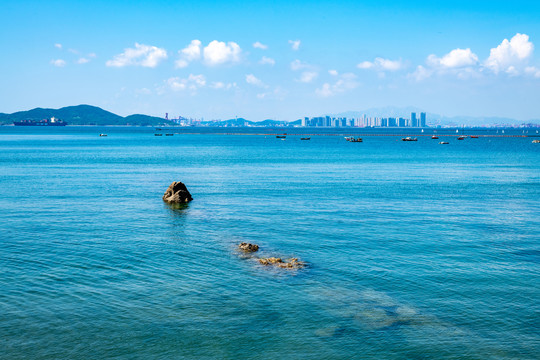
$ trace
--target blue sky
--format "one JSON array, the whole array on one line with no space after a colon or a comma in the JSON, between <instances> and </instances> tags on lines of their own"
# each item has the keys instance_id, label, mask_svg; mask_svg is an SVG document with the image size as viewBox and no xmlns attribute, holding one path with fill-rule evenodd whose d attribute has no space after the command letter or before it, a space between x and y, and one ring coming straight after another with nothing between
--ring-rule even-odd
<instances>
[{"instance_id":1,"label":"blue sky","mask_svg":"<svg viewBox=\"0 0 540 360\"><path fill-rule=\"evenodd\" d=\"M524 120L540 118L540 57L534 49L540 42L540 1L455 1L451 2L395 1L231 1L223 2L201 1L8 1L0 2L0 43L4 51L1 58L0 111L6 113L38 107L59 107L81 104L95 105L122 115L137 113L222 119L240 116L253 120L274 119L294 120L301 117L386 106L414 106L442 115L503 116Z\"/></svg>"}]
</instances>

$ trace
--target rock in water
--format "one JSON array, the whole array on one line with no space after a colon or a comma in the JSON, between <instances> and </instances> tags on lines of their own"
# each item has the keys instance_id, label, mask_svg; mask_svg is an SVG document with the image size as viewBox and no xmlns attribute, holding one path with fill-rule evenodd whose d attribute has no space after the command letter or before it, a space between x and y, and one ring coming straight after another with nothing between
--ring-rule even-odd
<instances>
[{"instance_id":1,"label":"rock in water","mask_svg":"<svg viewBox=\"0 0 540 360\"><path fill-rule=\"evenodd\" d=\"M163 200L168 203L175 204L186 203L192 200L192 197L184 183L180 182L173 182L168 188L163 196Z\"/></svg>"},{"instance_id":2,"label":"rock in water","mask_svg":"<svg viewBox=\"0 0 540 360\"><path fill-rule=\"evenodd\" d=\"M240 250L241 250L245 252L256 252L259 250L259 246L255 244L247 243L244 242L239 245Z\"/></svg>"},{"instance_id":3,"label":"rock in water","mask_svg":"<svg viewBox=\"0 0 540 360\"><path fill-rule=\"evenodd\" d=\"M300 261L296 258L292 258L287 261L284 261L280 258L271 257L269 258L262 258L258 259L259 263L266 266L272 265L280 268L293 269L298 269L306 267L306 263Z\"/></svg>"}]
</instances>

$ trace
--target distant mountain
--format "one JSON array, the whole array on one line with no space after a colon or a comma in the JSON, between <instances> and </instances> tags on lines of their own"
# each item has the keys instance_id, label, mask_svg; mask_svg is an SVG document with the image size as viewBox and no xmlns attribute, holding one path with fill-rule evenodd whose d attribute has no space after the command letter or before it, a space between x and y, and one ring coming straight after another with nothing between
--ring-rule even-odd
<instances>
[{"instance_id":1,"label":"distant mountain","mask_svg":"<svg viewBox=\"0 0 540 360\"><path fill-rule=\"evenodd\" d=\"M456 116L450 117L427 112L425 110L415 107L400 107L386 106L388 107L371 108L361 111L351 111L335 114L326 114L327 116L353 118L358 118L364 115L364 114L369 117L397 117L410 118L411 112L416 112L418 117L420 112L426 112L427 124L433 126L433 125L454 126L482 126L486 125L490 126L497 125L517 125L525 123L540 123L540 120L535 120L523 121L510 118L498 117L484 117L462 116Z\"/></svg>"},{"instance_id":2,"label":"distant mountain","mask_svg":"<svg viewBox=\"0 0 540 360\"><path fill-rule=\"evenodd\" d=\"M136 114L123 117L97 107L88 105L79 105L57 109L37 108L26 111L21 111L10 114L0 113L0 124L11 125L14 121L29 120L41 120L47 118L55 117L63 120L70 125L124 125L147 126L175 126L174 122L162 118L140 114ZM449 117L432 113L427 113L427 125L432 126L471 126L518 125L526 123L540 124L538 119L526 121L500 117L483 117L461 116ZM361 111L350 111L334 114L327 114L323 116L354 118L358 118L364 115L371 117L397 117L410 118L411 112L421 113L425 111L416 107L396 107L389 106L385 107L372 108ZM232 127L253 126L281 127L286 126L301 126L301 120L289 121L268 119L256 122L247 120L243 118L236 118L222 121L203 121L200 125L213 126L228 126Z\"/></svg>"},{"instance_id":3,"label":"distant mountain","mask_svg":"<svg viewBox=\"0 0 540 360\"><path fill-rule=\"evenodd\" d=\"M47 118L55 117L63 120L70 125L146 125L150 126L157 125L172 125L173 122L160 118L144 115L132 115L125 117L120 116L113 113L94 106L86 105L79 105L77 106L72 106L56 109L37 108L26 111L21 111L10 114L4 114L0 113L0 124L11 124L15 121L26 120L39 120Z\"/></svg>"},{"instance_id":4,"label":"distant mountain","mask_svg":"<svg viewBox=\"0 0 540 360\"><path fill-rule=\"evenodd\" d=\"M336 117L357 118L363 116L364 114L369 117L397 117L410 118L411 112L418 112L416 113L425 112L422 109L414 107L396 107L388 106L386 107L370 108L363 111L349 111L336 114L328 114L326 115Z\"/></svg>"},{"instance_id":5,"label":"distant mountain","mask_svg":"<svg viewBox=\"0 0 540 360\"><path fill-rule=\"evenodd\" d=\"M151 116L140 114L133 114L135 115L130 115L123 118L124 122L128 125L152 126L167 124L167 125L171 125L175 124L171 121L166 120L162 118Z\"/></svg>"},{"instance_id":6,"label":"distant mountain","mask_svg":"<svg viewBox=\"0 0 540 360\"><path fill-rule=\"evenodd\" d=\"M292 122L276 120L267 119L262 121L257 121L257 122L244 119L245 118L237 118L233 119L218 121L205 121L201 122L202 125L213 126L229 126L233 127L250 126L257 126L276 127L289 126L294 125Z\"/></svg>"}]
</instances>

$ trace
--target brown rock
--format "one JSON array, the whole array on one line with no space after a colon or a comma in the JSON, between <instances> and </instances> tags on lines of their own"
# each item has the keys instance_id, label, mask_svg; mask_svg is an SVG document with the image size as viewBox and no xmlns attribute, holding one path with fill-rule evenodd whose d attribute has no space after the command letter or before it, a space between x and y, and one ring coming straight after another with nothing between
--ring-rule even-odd
<instances>
[{"instance_id":1,"label":"brown rock","mask_svg":"<svg viewBox=\"0 0 540 360\"><path fill-rule=\"evenodd\" d=\"M280 268L292 269L296 269L305 267L306 265L305 263L300 261L296 258L292 258L287 261L284 261L280 258L271 257L269 258L263 258L259 259L259 261L262 265L269 266L267 265L272 265L276 266Z\"/></svg>"},{"instance_id":2,"label":"brown rock","mask_svg":"<svg viewBox=\"0 0 540 360\"><path fill-rule=\"evenodd\" d=\"M180 182L173 182L168 188L163 196L163 200L168 203L177 204L182 203L186 203L192 200L192 197L184 183Z\"/></svg>"},{"instance_id":3,"label":"brown rock","mask_svg":"<svg viewBox=\"0 0 540 360\"><path fill-rule=\"evenodd\" d=\"M269 258L263 258L259 259L259 262L263 265L274 265L279 263L283 263L282 259L280 258L271 257Z\"/></svg>"},{"instance_id":4,"label":"brown rock","mask_svg":"<svg viewBox=\"0 0 540 360\"><path fill-rule=\"evenodd\" d=\"M245 252L256 252L259 250L259 246L255 244L247 243L244 242L239 245L240 250L241 250Z\"/></svg>"}]
</instances>

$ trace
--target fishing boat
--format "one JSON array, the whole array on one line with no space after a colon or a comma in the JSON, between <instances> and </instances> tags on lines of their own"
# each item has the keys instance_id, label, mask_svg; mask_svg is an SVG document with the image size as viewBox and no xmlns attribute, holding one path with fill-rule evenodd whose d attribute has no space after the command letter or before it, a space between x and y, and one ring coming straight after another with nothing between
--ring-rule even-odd
<instances>
[{"instance_id":1,"label":"fishing boat","mask_svg":"<svg viewBox=\"0 0 540 360\"><path fill-rule=\"evenodd\" d=\"M439 137L434 135L430 138L433 139L439 139Z\"/></svg>"},{"instance_id":2,"label":"fishing boat","mask_svg":"<svg viewBox=\"0 0 540 360\"><path fill-rule=\"evenodd\" d=\"M310 140L310 137L303 137L301 138L299 139L301 140Z\"/></svg>"},{"instance_id":3,"label":"fishing boat","mask_svg":"<svg viewBox=\"0 0 540 360\"><path fill-rule=\"evenodd\" d=\"M359 138L351 137L347 137L346 140L350 142L363 142L363 139L358 137Z\"/></svg>"},{"instance_id":4,"label":"fishing boat","mask_svg":"<svg viewBox=\"0 0 540 360\"><path fill-rule=\"evenodd\" d=\"M99 136L102 137L106 137L107 135L108 134L100 133Z\"/></svg>"},{"instance_id":5,"label":"fishing boat","mask_svg":"<svg viewBox=\"0 0 540 360\"><path fill-rule=\"evenodd\" d=\"M467 137L465 136L460 136L456 139L459 140L463 140Z\"/></svg>"},{"instance_id":6,"label":"fishing boat","mask_svg":"<svg viewBox=\"0 0 540 360\"><path fill-rule=\"evenodd\" d=\"M160 133L155 133L154 136L162 136L162 134Z\"/></svg>"},{"instance_id":7,"label":"fishing boat","mask_svg":"<svg viewBox=\"0 0 540 360\"><path fill-rule=\"evenodd\" d=\"M533 140L532 143L540 143L540 140L536 139L537 140Z\"/></svg>"},{"instance_id":8,"label":"fishing boat","mask_svg":"<svg viewBox=\"0 0 540 360\"><path fill-rule=\"evenodd\" d=\"M478 138L478 136L476 135L471 135L470 138Z\"/></svg>"},{"instance_id":9,"label":"fishing boat","mask_svg":"<svg viewBox=\"0 0 540 360\"><path fill-rule=\"evenodd\" d=\"M417 138L407 137L403 138L402 137L402 141L417 141Z\"/></svg>"},{"instance_id":10,"label":"fishing boat","mask_svg":"<svg viewBox=\"0 0 540 360\"><path fill-rule=\"evenodd\" d=\"M439 144L449 144L449 142L444 141L440 141L442 142L439 142Z\"/></svg>"},{"instance_id":11,"label":"fishing boat","mask_svg":"<svg viewBox=\"0 0 540 360\"><path fill-rule=\"evenodd\" d=\"M276 138L280 139L284 139L287 137L284 135L276 135Z\"/></svg>"}]
</instances>

